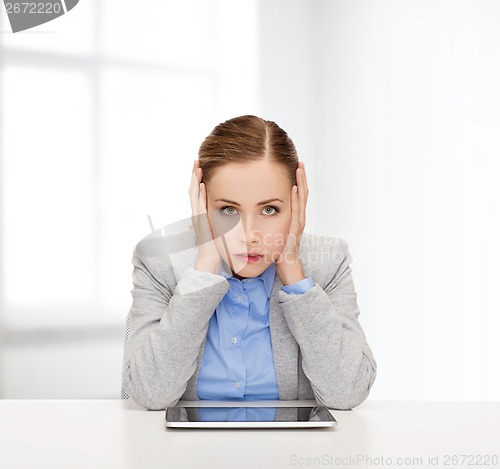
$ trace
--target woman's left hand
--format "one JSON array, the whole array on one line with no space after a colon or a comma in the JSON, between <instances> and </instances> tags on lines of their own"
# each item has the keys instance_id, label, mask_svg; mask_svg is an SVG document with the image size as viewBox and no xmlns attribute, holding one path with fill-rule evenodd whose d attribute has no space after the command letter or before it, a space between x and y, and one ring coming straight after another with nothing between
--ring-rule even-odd
<instances>
[{"instance_id":1,"label":"woman's left hand","mask_svg":"<svg viewBox=\"0 0 500 469\"><path fill-rule=\"evenodd\" d=\"M291 190L291 206L292 217L287 241L283 250L275 262L276 266L276 271L284 285L289 285L305 278L303 270L299 260L299 251L300 243L306 221L306 208L309 190L308 192L307 180L303 161L299 162L296 171L296 177L297 185L294 185ZM294 191L297 187L297 192Z\"/></svg>"}]
</instances>

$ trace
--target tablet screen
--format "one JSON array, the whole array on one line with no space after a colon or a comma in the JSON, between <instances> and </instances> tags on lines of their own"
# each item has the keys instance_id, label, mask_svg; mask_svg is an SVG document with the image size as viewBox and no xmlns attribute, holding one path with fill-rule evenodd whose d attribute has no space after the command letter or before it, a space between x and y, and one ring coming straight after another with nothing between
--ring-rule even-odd
<instances>
[{"instance_id":1,"label":"tablet screen","mask_svg":"<svg viewBox=\"0 0 500 469\"><path fill-rule=\"evenodd\" d=\"M330 412L324 407L319 406L299 407L266 407L250 406L248 407L171 407L166 409L166 422L167 426L216 427L257 427L280 426L284 427L297 426L334 426L337 422ZM234 425L227 425L223 423L231 423Z\"/></svg>"}]
</instances>

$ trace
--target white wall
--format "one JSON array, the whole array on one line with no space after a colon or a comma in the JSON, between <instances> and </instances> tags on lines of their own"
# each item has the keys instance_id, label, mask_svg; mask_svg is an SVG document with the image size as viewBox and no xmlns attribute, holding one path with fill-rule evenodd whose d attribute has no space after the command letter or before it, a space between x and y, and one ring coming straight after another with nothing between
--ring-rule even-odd
<instances>
[{"instance_id":1,"label":"white wall","mask_svg":"<svg viewBox=\"0 0 500 469\"><path fill-rule=\"evenodd\" d=\"M499 262L500 138L500 57L497 50L500 43L500 3L492 1L329 1L285 0L259 2L262 64L260 79L263 114L277 119L296 139L308 172L310 189L307 230L320 233L334 233L347 239L354 259L352 266L361 312L360 319L380 369L370 397L377 399L500 399L500 379L497 372L500 346L496 336L500 326L500 302L495 284Z\"/></svg>"},{"instance_id":2,"label":"white wall","mask_svg":"<svg viewBox=\"0 0 500 469\"><path fill-rule=\"evenodd\" d=\"M66 15L31 32L2 35L0 45L0 398L119 397L124 320L131 303L131 256L134 243L150 230L146 215L151 214L157 227L190 216L187 192L192 163L201 140L217 123L239 114L255 113L279 123L292 137L306 166L310 188L306 231L346 237L354 260L352 267L361 312L360 320L378 363L378 377L371 394L371 399L500 399L500 379L496 371L500 348L496 335L500 325L496 281L499 262L499 163L500 3L494 1L306 0L221 0L190 2L144 0L137 11L137 2L104 0L86 0ZM6 15L1 13L0 29L7 31Z\"/></svg>"}]
</instances>

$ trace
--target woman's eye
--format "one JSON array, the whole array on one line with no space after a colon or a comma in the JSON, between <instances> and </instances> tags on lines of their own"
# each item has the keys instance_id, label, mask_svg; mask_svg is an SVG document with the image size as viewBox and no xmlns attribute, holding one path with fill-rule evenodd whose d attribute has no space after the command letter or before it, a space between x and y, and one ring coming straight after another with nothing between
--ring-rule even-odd
<instances>
[{"instance_id":1,"label":"woman's eye","mask_svg":"<svg viewBox=\"0 0 500 469\"><path fill-rule=\"evenodd\" d=\"M272 206L268 206L264 208L264 211L268 210L266 209L270 209L274 212L271 212L270 215L274 215L280 212L278 211L280 210L276 210L278 209ZM268 213L269 215L269 212L267 212Z\"/></svg>"},{"instance_id":2,"label":"woman's eye","mask_svg":"<svg viewBox=\"0 0 500 469\"><path fill-rule=\"evenodd\" d=\"M266 206L263 211L268 216L273 216L280 212L279 211L276 207L272 206ZM221 209L221 212L225 215L233 215L234 212L235 214L235 208L231 206L226 206Z\"/></svg>"},{"instance_id":3,"label":"woman's eye","mask_svg":"<svg viewBox=\"0 0 500 469\"><path fill-rule=\"evenodd\" d=\"M232 214L225 211L227 210L234 210L234 208L232 207L223 207L221 210L222 213L226 215L230 215Z\"/></svg>"}]
</instances>

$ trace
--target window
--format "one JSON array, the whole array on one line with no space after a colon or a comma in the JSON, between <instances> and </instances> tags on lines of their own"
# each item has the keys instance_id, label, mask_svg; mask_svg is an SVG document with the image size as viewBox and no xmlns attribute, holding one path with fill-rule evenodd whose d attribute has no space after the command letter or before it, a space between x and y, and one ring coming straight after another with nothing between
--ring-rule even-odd
<instances>
[{"instance_id":1,"label":"window","mask_svg":"<svg viewBox=\"0 0 500 469\"><path fill-rule=\"evenodd\" d=\"M1 169L0 220L0 324L10 344L40 343L42 330L58 331L63 342L100 336L107 329L114 340L122 341L125 317L131 305L132 271L131 257L134 245L150 231L147 215L151 215L156 228L191 216L188 194L191 168L201 142L217 123L239 114L256 113L256 1L250 0L234 4L226 0L180 2L161 0L130 1L86 0L62 17L31 30L12 34L2 34L0 46L0 165ZM92 330L96 334L69 336L69 330ZM9 31L7 16L2 10L0 30ZM13 384L1 397L19 397ZM36 357L36 346L32 354L23 358L26 363ZM113 362L113 371L120 375L120 362ZM121 360L121 348L117 348L113 359ZM14 339L23 333L26 341ZM119 396L120 385L113 383Z\"/></svg>"}]
</instances>

